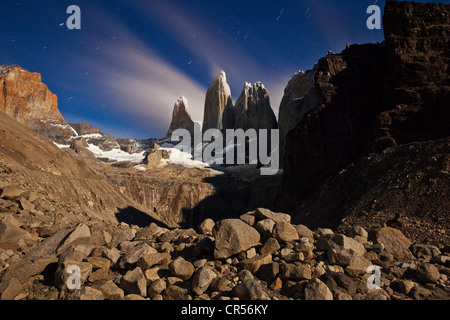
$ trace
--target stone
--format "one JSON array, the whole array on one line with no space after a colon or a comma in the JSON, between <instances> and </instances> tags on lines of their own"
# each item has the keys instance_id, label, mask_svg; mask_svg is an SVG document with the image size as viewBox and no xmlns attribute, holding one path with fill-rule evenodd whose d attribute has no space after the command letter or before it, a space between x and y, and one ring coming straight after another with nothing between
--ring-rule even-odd
<instances>
[{"instance_id":1,"label":"stone","mask_svg":"<svg viewBox=\"0 0 450 320\"><path fill-rule=\"evenodd\" d=\"M158 237L164 233L164 229L160 227L156 224L155 223L151 223L150 225L144 228L143 228L136 232L136 239L147 239L149 240Z\"/></svg>"},{"instance_id":2,"label":"stone","mask_svg":"<svg viewBox=\"0 0 450 320\"><path fill-rule=\"evenodd\" d=\"M276 291L280 291L282 289L283 285L283 284L282 280L278 277L271 283L272 284L268 287L272 290Z\"/></svg>"},{"instance_id":3,"label":"stone","mask_svg":"<svg viewBox=\"0 0 450 320\"><path fill-rule=\"evenodd\" d=\"M125 269L127 266L131 266L137 263L140 258L145 255L154 254L158 253L157 250L151 247L145 243L141 243L128 250L123 256L119 263L120 268Z\"/></svg>"},{"instance_id":4,"label":"stone","mask_svg":"<svg viewBox=\"0 0 450 320\"><path fill-rule=\"evenodd\" d=\"M105 280L110 280L111 278L110 274L109 273L109 269L99 269L94 271L89 275L88 280L89 282L94 283L98 281Z\"/></svg>"},{"instance_id":5,"label":"stone","mask_svg":"<svg viewBox=\"0 0 450 320\"><path fill-rule=\"evenodd\" d=\"M91 237L91 233L89 227L84 224L79 224L72 230L67 238L62 242L58 248L58 252L60 253L64 251L68 246L76 241L76 240L81 239L87 239Z\"/></svg>"},{"instance_id":6,"label":"stone","mask_svg":"<svg viewBox=\"0 0 450 320\"><path fill-rule=\"evenodd\" d=\"M120 286L124 291L125 293L130 294L135 294L144 297L147 295L147 281L140 267L138 267L133 270L128 271L120 280Z\"/></svg>"},{"instance_id":7,"label":"stone","mask_svg":"<svg viewBox=\"0 0 450 320\"><path fill-rule=\"evenodd\" d=\"M304 237L310 239L308 240L312 243L314 243L314 232L312 231L307 227L303 225L294 225L294 227L297 231L298 235L300 239Z\"/></svg>"},{"instance_id":8,"label":"stone","mask_svg":"<svg viewBox=\"0 0 450 320\"><path fill-rule=\"evenodd\" d=\"M410 240L404 236L402 232L396 229L389 227L385 227L380 229L376 230L370 235L369 239L377 243L381 243L384 245L384 249L389 253L393 255L394 259L401 261L410 261L415 258L409 250L409 247L413 244Z\"/></svg>"},{"instance_id":9,"label":"stone","mask_svg":"<svg viewBox=\"0 0 450 320\"><path fill-rule=\"evenodd\" d=\"M135 294L128 294L130 295L126 295L123 299L123 300L132 301L143 301L147 300L143 297L139 295Z\"/></svg>"},{"instance_id":10,"label":"stone","mask_svg":"<svg viewBox=\"0 0 450 320\"><path fill-rule=\"evenodd\" d=\"M12 200L26 193L26 190L19 186L15 185L9 185L2 188L0 188L0 198L3 198L7 200Z\"/></svg>"},{"instance_id":11,"label":"stone","mask_svg":"<svg viewBox=\"0 0 450 320\"><path fill-rule=\"evenodd\" d=\"M164 300L174 300L178 301L183 300L191 300L191 298L188 294L188 290L184 288L182 288L176 285L169 285L165 291L164 290L163 296Z\"/></svg>"},{"instance_id":12,"label":"stone","mask_svg":"<svg viewBox=\"0 0 450 320\"><path fill-rule=\"evenodd\" d=\"M109 269L111 265L111 264L110 260L104 258L98 257L88 257L86 260L86 262L90 263L94 268L95 269Z\"/></svg>"},{"instance_id":13,"label":"stone","mask_svg":"<svg viewBox=\"0 0 450 320\"><path fill-rule=\"evenodd\" d=\"M409 294L416 284L413 281L404 279L401 279L397 281L398 288L400 293L407 295Z\"/></svg>"},{"instance_id":14,"label":"stone","mask_svg":"<svg viewBox=\"0 0 450 320\"><path fill-rule=\"evenodd\" d=\"M12 280L10 279L15 278L23 284L27 282L31 277L38 275L42 273L47 269L56 264L59 260L54 256L43 256L45 257L28 258L22 259L17 262L10 265L6 270L2 278L2 282Z\"/></svg>"},{"instance_id":15,"label":"stone","mask_svg":"<svg viewBox=\"0 0 450 320\"><path fill-rule=\"evenodd\" d=\"M273 262L268 264L262 265L259 269L259 278L267 282L271 282L278 275L280 270L279 268L279 264L275 262Z\"/></svg>"},{"instance_id":16,"label":"stone","mask_svg":"<svg viewBox=\"0 0 450 320\"><path fill-rule=\"evenodd\" d=\"M171 275L179 278L183 280L187 280L191 278L195 270L194 266L192 264L181 257L178 257L178 258L172 261L169 265L169 271Z\"/></svg>"},{"instance_id":17,"label":"stone","mask_svg":"<svg viewBox=\"0 0 450 320\"><path fill-rule=\"evenodd\" d=\"M0 300L14 300L18 295L22 293L23 289L22 285L19 280L15 278L11 278L11 279L4 281L3 280L0 284Z\"/></svg>"},{"instance_id":18,"label":"stone","mask_svg":"<svg viewBox=\"0 0 450 320\"><path fill-rule=\"evenodd\" d=\"M437 256L441 254L441 252L436 246L423 244L413 244L410 248L410 250L415 257L419 259L424 259L428 260L428 261Z\"/></svg>"},{"instance_id":19,"label":"stone","mask_svg":"<svg viewBox=\"0 0 450 320\"><path fill-rule=\"evenodd\" d=\"M239 280L243 282L247 280L254 279L253 273L246 269L242 269L238 274Z\"/></svg>"},{"instance_id":20,"label":"stone","mask_svg":"<svg viewBox=\"0 0 450 320\"><path fill-rule=\"evenodd\" d=\"M164 265L168 265L171 260L171 257L169 253L154 253L152 254L146 254L140 257L137 263L137 266L141 267L144 271L149 269L153 267L154 266Z\"/></svg>"},{"instance_id":21,"label":"stone","mask_svg":"<svg viewBox=\"0 0 450 320\"><path fill-rule=\"evenodd\" d=\"M433 283L437 282L440 278L440 274L438 269L433 265L428 263L420 263L416 271L416 277L421 281L428 283Z\"/></svg>"},{"instance_id":22,"label":"stone","mask_svg":"<svg viewBox=\"0 0 450 320\"><path fill-rule=\"evenodd\" d=\"M353 237L360 236L367 239L368 237L368 232L363 228L359 226L354 226L353 229Z\"/></svg>"},{"instance_id":23,"label":"stone","mask_svg":"<svg viewBox=\"0 0 450 320\"><path fill-rule=\"evenodd\" d=\"M275 238L271 237L272 238L267 239L263 246L260 250L261 254L273 254L279 250L281 248L278 242Z\"/></svg>"},{"instance_id":24,"label":"stone","mask_svg":"<svg viewBox=\"0 0 450 320\"><path fill-rule=\"evenodd\" d=\"M345 274L340 272L327 271L325 275L321 278L330 290L338 290L346 293L352 296L356 294L357 289L357 285L352 279L352 278Z\"/></svg>"},{"instance_id":25,"label":"stone","mask_svg":"<svg viewBox=\"0 0 450 320\"><path fill-rule=\"evenodd\" d=\"M195 274L192 283L192 291L198 295L202 295L205 291L207 291L209 287L212 282L217 276L211 269L207 267L203 267L198 270Z\"/></svg>"},{"instance_id":26,"label":"stone","mask_svg":"<svg viewBox=\"0 0 450 320\"><path fill-rule=\"evenodd\" d=\"M253 227L256 221L255 213L254 212L250 212L240 216L240 219L248 224L249 225Z\"/></svg>"},{"instance_id":27,"label":"stone","mask_svg":"<svg viewBox=\"0 0 450 320\"><path fill-rule=\"evenodd\" d=\"M215 224L213 220L211 219L205 219L198 227L199 232L202 234L212 234L213 229Z\"/></svg>"},{"instance_id":28,"label":"stone","mask_svg":"<svg viewBox=\"0 0 450 320\"><path fill-rule=\"evenodd\" d=\"M275 225L275 222L271 219L263 219L265 220L260 220L254 227L260 234L262 238L262 239L266 239L272 236L272 232Z\"/></svg>"},{"instance_id":29,"label":"stone","mask_svg":"<svg viewBox=\"0 0 450 320\"><path fill-rule=\"evenodd\" d=\"M264 254L266 255L262 255L256 256L250 259L243 260L240 264L241 267L250 271L251 273L256 274L261 266L272 262L272 256L269 254Z\"/></svg>"},{"instance_id":30,"label":"stone","mask_svg":"<svg viewBox=\"0 0 450 320\"><path fill-rule=\"evenodd\" d=\"M312 279L312 275L310 266L305 264L300 264L302 265L297 265L292 268L289 273L288 278L295 281L308 280Z\"/></svg>"},{"instance_id":31,"label":"stone","mask_svg":"<svg viewBox=\"0 0 450 320\"><path fill-rule=\"evenodd\" d=\"M350 265L354 259L364 256L365 252L366 252L363 245L357 241L353 239L340 234L335 234L328 242L328 249L327 253L328 259L331 264L336 264L344 267Z\"/></svg>"},{"instance_id":32,"label":"stone","mask_svg":"<svg viewBox=\"0 0 450 320\"><path fill-rule=\"evenodd\" d=\"M29 243L35 240L33 236L28 232L19 227L22 225L15 217L8 213L0 222L0 243L19 244L19 246L25 246L26 243Z\"/></svg>"},{"instance_id":33,"label":"stone","mask_svg":"<svg viewBox=\"0 0 450 320\"><path fill-rule=\"evenodd\" d=\"M185 97L180 97L175 104L172 115L172 120L168 131L165 137L171 138L173 132L178 129L183 129L188 130L192 138L194 134L194 122L193 122L189 111L188 102Z\"/></svg>"},{"instance_id":34,"label":"stone","mask_svg":"<svg viewBox=\"0 0 450 320\"><path fill-rule=\"evenodd\" d=\"M353 277L356 277L361 276L367 273L367 268L372 265L371 261L367 260L364 256L359 256L351 260L350 265L345 268L345 272L349 275Z\"/></svg>"},{"instance_id":35,"label":"stone","mask_svg":"<svg viewBox=\"0 0 450 320\"><path fill-rule=\"evenodd\" d=\"M291 242L299 240L299 236L297 230L290 223L284 222L277 222L273 230L273 235L278 241L283 243L287 242Z\"/></svg>"},{"instance_id":36,"label":"stone","mask_svg":"<svg viewBox=\"0 0 450 320\"><path fill-rule=\"evenodd\" d=\"M119 259L120 259L121 255L119 250L115 248L111 248L113 249L106 249L102 252L102 256L108 259L112 262L113 265L115 265Z\"/></svg>"},{"instance_id":37,"label":"stone","mask_svg":"<svg viewBox=\"0 0 450 320\"><path fill-rule=\"evenodd\" d=\"M259 208L255 210L255 216L257 220L271 219L272 220L276 223L283 222L290 223L291 221L291 216L287 214L283 213L279 213L273 212L270 210L262 208Z\"/></svg>"},{"instance_id":38,"label":"stone","mask_svg":"<svg viewBox=\"0 0 450 320\"><path fill-rule=\"evenodd\" d=\"M260 233L241 220L237 219L226 219L218 222L218 229L214 231L215 242L214 259L226 259L232 256L240 253L258 245L260 240Z\"/></svg>"},{"instance_id":39,"label":"stone","mask_svg":"<svg viewBox=\"0 0 450 320\"><path fill-rule=\"evenodd\" d=\"M119 229L114 232L112 236L111 242L109 244L110 248L115 247L120 243L126 241L130 241L134 239L136 235L136 230L128 228L124 228L126 229Z\"/></svg>"},{"instance_id":40,"label":"stone","mask_svg":"<svg viewBox=\"0 0 450 320\"><path fill-rule=\"evenodd\" d=\"M103 294L106 300L120 300L124 298L124 291L120 288L111 280L110 280L105 283L99 287L99 289Z\"/></svg>"},{"instance_id":41,"label":"stone","mask_svg":"<svg viewBox=\"0 0 450 320\"><path fill-rule=\"evenodd\" d=\"M148 295L153 298L155 296L162 293L165 289L166 291L167 286L166 282L162 279L155 279L148 288Z\"/></svg>"},{"instance_id":42,"label":"stone","mask_svg":"<svg viewBox=\"0 0 450 320\"><path fill-rule=\"evenodd\" d=\"M160 269L158 267L154 267L144 271L145 276L148 281L152 281L156 280L160 278L159 273Z\"/></svg>"},{"instance_id":43,"label":"stone","mask_svg":"<svg viewBox=\"0 0 450 320\"><path fill-rule=\"evenodd\" d=\"M80 297L80 300L87 301L93 301L104 300L104 296L102 292L99 290L95 289L91 287L83 287L82 290Z\"/></svg>"},{"instance_id":44,"label":"stone","mask_svg":"<svg viewBox=\"0 0 450 320\"><path fill-rule=\"evenodd\" d=\"M19 201L18 199L18 203L21 210L26 210L31 211L35 209L35 208L34 204L33 204L25 198L23 196Z\"/></svg>"},{"instance_id":45,"label":"stone","mask_svg":"<svg viewBox=\"0 0 450 320\"><path fill-rule=\"evenodd\" d=\"M250 279L243 282L233 288L233 295L237 297L241 300L262 300L264 297L264 293L261 285L260 282L254 279Z\"/></svg>"},{"instance_id":46,"label":"stone","mask_svg":"<svg viewBox=\"0 0 450 320\"><path fill-rule=\"evenodd\" d=\"M308 300L333 300L333 295L329 288L321 281L319 279L316 279L309 281L305 288L305 299Z\"/></svg>"}]
</instances>

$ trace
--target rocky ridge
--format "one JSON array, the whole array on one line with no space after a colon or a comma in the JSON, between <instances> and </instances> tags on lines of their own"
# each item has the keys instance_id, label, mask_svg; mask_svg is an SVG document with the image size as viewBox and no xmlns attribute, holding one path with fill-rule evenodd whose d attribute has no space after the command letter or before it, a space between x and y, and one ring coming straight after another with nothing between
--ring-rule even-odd
<instances>
[{"instance_id":1,"label":"rocky ridge","mask_svg":"<svg viewBox=\"0 0 450 320\"><path fill-rule=\"evenodd\" d=\"M2 190L0 241L13 239L24 245L20 248L1 246L1 272L0 299L5 300L176 300L397 300L449 299L450 254L448 249L413 243L398 230L390 227L382 227L367 231L356 225L346 236L327 229L311 230L305 226L291 224L289 215L261 208L243 215L238 219L226 219L216 223L210 219L203 221L197 229L167 229L152 223L142 228L124 223L117 225L98 224L87 222L56 230L30 225L8 213L11 209L23 205L6 190ZM68 274L66 269L76 265L81 271L81 290L70 290L67 286ZM372 265L379 266L381 271L381 288L369 289L367 283L371 274L366 271Z\"/></svg>"}]
</instances>

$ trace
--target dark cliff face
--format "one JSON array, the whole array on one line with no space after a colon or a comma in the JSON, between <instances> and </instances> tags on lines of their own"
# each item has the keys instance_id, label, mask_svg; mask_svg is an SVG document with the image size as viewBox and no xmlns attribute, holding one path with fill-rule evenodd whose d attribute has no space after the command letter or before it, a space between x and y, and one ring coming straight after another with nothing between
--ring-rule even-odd
<instances>
[{"instance_id":1,"label":"dark cliff face","mask_svg":"<svg viewBox=\"0 0 450 320\"><path fill-rule=\"evenodd\" d=\"M449 58L450 6L441 4L422 4L388 1L385 9L384 24L386 41L382 44L350 46L340 54L327 56L319 61L318 71L315 76L315 87L318 100L318 106L305 115L300 123L287 135L284 165L284 179L278 201L280 209L293 213L299 212L304 201L308 197L329 177L337 173L370 152L380 152L389 147L416 141L434 140L450 135L449 118Z\"/></svg>"}]
</instances>

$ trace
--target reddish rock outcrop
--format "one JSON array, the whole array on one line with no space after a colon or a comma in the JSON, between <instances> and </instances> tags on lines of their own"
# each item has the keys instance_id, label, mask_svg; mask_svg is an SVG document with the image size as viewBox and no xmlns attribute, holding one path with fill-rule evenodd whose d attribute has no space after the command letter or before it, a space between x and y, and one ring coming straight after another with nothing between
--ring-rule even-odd
<instances>
[{"instance_id":1,"label":"reddish rock outcrop","mask_svg":"<svg viewBox=\"0 0 450 320\"><path fill-rule=\"evenodd\" d=\"M63 123L65 121L58 109L58 103L57 98L42 81L41 75L37 73L31 73L17 66L0 66L0 110L4 112L19 121L24 122L28 120L39 120L50 121L58 123Z\"/></svg>"}]
</instances>

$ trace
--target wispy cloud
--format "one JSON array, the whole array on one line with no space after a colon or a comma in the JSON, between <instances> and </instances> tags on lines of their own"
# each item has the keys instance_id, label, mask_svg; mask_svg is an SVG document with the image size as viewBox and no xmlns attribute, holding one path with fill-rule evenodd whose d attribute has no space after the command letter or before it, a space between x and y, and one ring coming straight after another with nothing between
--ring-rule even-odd
<instances>
[{"instance_id":1,"label":"wispy cloud","mask_svg":"<svg viewBox=\"0 0 450 320\"><path fill-rule=\"evenodd\" d=\"M261 66L260 61L263 57L256 57L248 52L245 47L236 40L236 36L225 32L220 25L204 16L200 16L196 13L182 11L168 1L155 1L150 8L147 2L141 2L140 9L153 19L157 21L182 45L199 59L207 64L209 68L209 73L212 79L220 70L226 71L228 81L232 89L234 98L238 97L243 87L244 82L263 82L271 94L271 104L277 116L284 89L290 77L297 71L290 66L285 65L280 61L278 65L270 70Z\"/></svg>"},{"instance_id":2,"label":"wispy cloud","mask_svg":"<svg viewBox=\"0 0 450 320\"><path fill-rule=\"evenodd\" d=\"M147 119L148 125L152 132L165 133L169 126L174 104L180 96L184 96L188 99L191 113L194 119L202 119L203 115L204 96L206 89L191 77L180 70L166 59L154 51L121 23L104 14L97 14L99 39L92 42L104 40L106 35L116 34L115 39L101 44L99 58L88 55L79 56L75 58L89 73L93 80L104 89L99 94L107 95L115 101L114 108L123 113L125 108L127 113L132 117L137 118L142 123L143 119Z\"/></svg>"}]
</instances>

